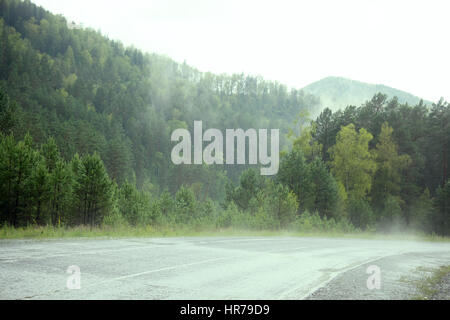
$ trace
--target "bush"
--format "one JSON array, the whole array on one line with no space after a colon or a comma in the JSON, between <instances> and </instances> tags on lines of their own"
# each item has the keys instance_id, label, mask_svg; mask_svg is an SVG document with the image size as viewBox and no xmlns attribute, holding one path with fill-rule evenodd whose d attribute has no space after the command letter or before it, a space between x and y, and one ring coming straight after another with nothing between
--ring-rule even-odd
<instances>
[{"instance_id":1,"label":"bush","mask_svg":"<svg viewBox=\"0 0 450 320\"><path fill-rule=\"evenodd\" d=\"M378 225L378 230L388 232L393 231L397 231L405 227L405 223L402 217L402 210L400 204L400 200L397 198L392 196L388 196L384 203L384 207L379 220Z\"/></svg>"},{"instance_id":2,"label":"bush","mask_svg":"<svg viewBox=\"0 0 450 320\"><path fill-rule=\"evenodd\" d=\"M123 216L125 217L129 224L134 226L141 225L145 225L149 224L154 223L156 219L151 205L151 195L146 191L142 191L138 190L135 186L127 182L125 182L121 187L119 191L118 202L119 209Z\"/></svg>"},{"instance_id":3,"label":"bush","mask_svg":"<svg viewBox=\"0 0 450 320\"><path fill-rule=\"evenodd\" d=\"M175 221L178 223L188 223L195 217L196 213L196 205L197 205L194 192L189 188L182 186L176 194L175 199L175 217L176 217Z\"/></svg>"},{"instance_id":4,"label":"bush","mask_svg":"<svg viewBox=\"0 0 450 320\"><path fill-rule=\"evenodd\" d=\"M368 229L374 222L374 216L370 204L366 200L361 198L352 197L349 198L347 207L350 221L355 227L363 229Z\"/></svg>"},{"instance_id":5,"label":"bush","mask_svg":"<svg viewBox=\"0 0 450 320\"><path fill-rule=\"evenodd\" d=\"M109 214L104 217L103 221L103 225L110 227L115 227L129 226L129 224L126 218L116 209L114 209Z\"/></svg>"},{"instance_id":6,"label":"bush","mask_svg":"<svg viewBox=\"0 0 450 320\"><path fill-rule=\"evenodd\" d=\"M241 213L237 207L234 202L230 202L227 206L225 210L221 210L217 216L216 217L216 227L221 228L227 228L231 227L233 220L233 218L238 217Z\"/></svg>"},{"instance_id":7,"label":"bush","mask_svg":"<svg viewBox=\"0 0 450 320\"><path fill-rule=\"evenodd\" d=\"M275 230L280 228L280 222L276 217L276 216L272 214L263 208L259 208L259 209L256 214L250 221L250 227L251 229L262 230Z\"/></svg>"},{"instance_id":8,"label":"bush","mask_svg":"<svg viewBox=\"0 0 450 320\"><path fill-rule=\"evenodd\" d=\"M162 193L160 197L154 200L151 204L151 208L152 214L155 220L155 223L161 225L167 225L174 224L175 222L174 212L175 204L174 200L170 193L167 190Z\"/></svg>"},{"instance_id":9,"label":"bush","mask_svg":"<svg viewBox=\"0 0 450 320\"><path fill-rule=\"evenodd\" d=\"M317 211L312 214L307 211L305 211L291 224L290 229L296 232L307 232L305 233L314 232L328 232L343 233L356 232L357 230L351 223L349 220L344 218L337 220L333 218L329 219L325 218L321 218Z\"/></svg>"},{"instance_id":10,"label":"bush","mask_svg":"<svg viewBox=\"0 0 450 320\"><path fill-rule=\"evenodd\" d=\"M263 203L263 211L270 216L270 219L274 221L272 228L276 228L280 227L284 228L294 221L298 208L298 204L296 195L285 186L281 184L269 183L264 196L265 201Z\"/></svg>"},{"instance_id":11,"label":"bush","mask_svg":"<svg viewBox=\"0 0 450 320\"><path fill-rule=\"evenodd\" d=\"M429 190L425 189L420 198L416 200L413 204L410 209L409 220L409 226L414 230L418 230L426 232L431 234L432 228L432 218L434 210L433 206L433 202L431 198Z\"/></svg>"}]
</instances>

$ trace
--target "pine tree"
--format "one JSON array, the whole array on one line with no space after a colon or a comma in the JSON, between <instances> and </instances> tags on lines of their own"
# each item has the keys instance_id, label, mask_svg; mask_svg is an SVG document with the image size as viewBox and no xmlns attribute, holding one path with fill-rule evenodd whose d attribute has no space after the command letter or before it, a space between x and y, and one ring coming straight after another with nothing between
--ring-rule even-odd
<instances>
[{"instance_id":1,"label":"pine tree","mask_svg":"<svg viewBox=\"0 0 450 320\"><path fill-rule=\"evenodd\" d=\"M43 160L43 158L34 168L33 172L32 185L32 194L36 208L36 211L33 220L33 222L39 225L43 224L45 220L45 206L51 195L50 176L48 171Z\"/></svg>"},{"instance_id":2,"label":"pine tree","mask_svg":"<svg viewBox=\"0 0 450 320\"><path fill-rule=\"evenodd\" d=\"M317 211L322 218L330 218L335 217L336 219L338 214L337 207L339 199L339 194L337 182L328 170L325 164L319 159L317 159L309 165L311 175L312 187L314 198L314 204L308 209L311 213Z\"/></svg>"},{"instance_id":3,"label":"pine tree","mask_svg":"<svg viewBox=\"0 0 450 320\"><path fill-rule=\"evenodd\" d=\"M0 174L2 189L2 199L1 203L3 216L6 221L11 225L15 226L24 225L32 222L26 207L33 203L33 197L31 191L33 187L33 169L38 165L39 159L39 155L32 147L32 140L31 136L27 134L24 139L16 144L13 135L5 136L1 135Z\"/></svg>"},{"instance_id":4,"label":"pine tree","mask_svg":"<svg viewBox=\"0 0 450 320\"><path fill-rule=\"evenodd\" d=\"M314 192L312 188L310 168L306 162L303 153L298 149L294 149L282 158L279 170L277 177L278 181L287 186L293 191L296 196L299 203L299 210L302 211L312 207L314 202Z\"/></svg>"},{"instance_id":5,"label":"pine tree","mask_svg":"<svg viewBox=\"0 0 450 320\"><path fill-rule=\"evenodd\" d=\"M104 165L100 157L96 152L92 155L87 155L81 159L81 165L76 170L76 182L74 186L75 190L74 191L78 198L81 217L80 217L83 224L92 226L100 224L102 220L112 205L112 183L108 176ZM78 164L73 164L73 166L78 166Z\"/></svg>"},{"instance_id":6,"label":"pine tree","mask_svg":"<svg viewBox=\"0 0 450 320\"><path fill-rule=\"evenodd\" d=\"M60 226L61 222L65 222L66 218L66 214L69 207L69 202L71 197L72 187L72 177L70 169L66 162L62 160L58 160L55 164L55 168L50 174L50 190L51 194L50 201L50 205L51 221L54 226Z\"/></svg>"}]
</instances>

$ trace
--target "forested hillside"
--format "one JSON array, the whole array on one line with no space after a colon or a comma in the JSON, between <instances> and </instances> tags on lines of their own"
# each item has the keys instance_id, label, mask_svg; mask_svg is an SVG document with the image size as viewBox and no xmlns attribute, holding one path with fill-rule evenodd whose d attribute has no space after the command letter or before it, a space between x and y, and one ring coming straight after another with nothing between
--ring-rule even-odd
<instances>
[{"instance_id":1,"label":"forested hillside","mask_svg":"<svg viewBox=\"0 0 450 320\"><path fill-rule=\"evenodd\" d=\"M1 130L0 153L0 223L16 226L37 225L71 226L76 225L186 225L196 227L263 229L328 230L352 231L356 228L373 230L412 229L429 233L450 234L450 184L448 175L450 140L450 105L443 101L433 105L400 103L398 99L379 94L359 107L350 107L334 113L326 108L314 122L307 121L306 113L318 113L319 101L317 97L257 77L203 73L185 64L179 64L167 57L142 52L113 41L90 29L69 29L64 18L50 13L28 1L0 0L0 118ZM230 128L280 128L282 153L279 174L270 178L260 176L258 170L244 166L173 165L170 158L172 146L170 135L177 128L193 128L194 120L202 120L205 127L223 130Z\"/></svg>"},{"instance_id":2,"label":"forested hillside","mask_svg":"<svg viewBox=\"0 0 450 320\"><path fill-rule=\"evenodd\" d=\"M212 175L219 179L221 173L197 168L174 168L170 166L170 134L176 128L193 128L193 120L202 120L205 127L222 129L227 128L280 128L285 134L299 111L314 107L318 100L299 91L288 91L285 86L258 78L236 75L230 76L201 73L185 64L179 64L166 57L153 54L145 54L133 48L124 48L121 43L109 40L93 30L70 30L64 17L52 15L28 1L2 0L0 4L1 60L1 84L8 94L20 107L18 125L14 130L15 138L22 138L28 130L37 144L44 143L49 136L54 136L64 158L68 161L76 152L81 155L99 152L112 178L120 183L135 176L138 185L142 186L145 181L175 191L182 183L193 183L191 176L203 183L201 175ZM237 178L242 168L228 168L230 176Z\"/></svg>"}]
</instances>

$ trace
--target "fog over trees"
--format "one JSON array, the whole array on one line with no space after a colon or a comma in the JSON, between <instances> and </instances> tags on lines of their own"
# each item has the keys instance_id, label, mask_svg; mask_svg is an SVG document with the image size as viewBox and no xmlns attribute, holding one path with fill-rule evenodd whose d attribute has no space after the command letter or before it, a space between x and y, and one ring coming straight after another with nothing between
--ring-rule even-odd
<instances>
[{"instance_id":1,"label":"fog over trees","mask_svg":"<svg viewBox=\"0 0 450 320\"><path fill-rule=\"evenodd\" d=\"M378 93L365 103L335 111L334 106L320 110L320 98L259 77L203 73L185 64L176 63L168 57L145 53L111 40L90 29L71 29L64 18L50 13L28 1L0 0L0 223L17 227L31 225L73 226L78 225L186 225L194 227L317 230L413 230L444 235L450 235L450 105L442 100L432 104L421 101L415 104L401 103L396 97ZM280 129L280 166L278 174L272 177L261 176L257 165L173 165L170 157L173 144L170 138L174 129L185 128L192 132L195 120L201 120L206 128L216 128L224 132L229 128ZM318 114L316 119L308 119L306 114Z\"/></svg>"}]
</instances>

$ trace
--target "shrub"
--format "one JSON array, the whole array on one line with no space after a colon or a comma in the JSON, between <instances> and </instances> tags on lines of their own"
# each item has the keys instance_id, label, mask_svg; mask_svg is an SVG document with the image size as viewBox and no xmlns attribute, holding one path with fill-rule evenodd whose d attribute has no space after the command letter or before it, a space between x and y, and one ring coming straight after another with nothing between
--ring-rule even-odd
<instances>
[{"instance_id":1,"label":"shrub","mask_svg":"<svg viewBox=\"0 0 450 320\"><path fill-rule=\"evenodd\" d=\"M348 201L347 209L351 223L357 228L366 229L372 225L374 221L374 216L371 208L369 203L364 198L351 197Z\"/></svg>"},{"instance_id":2,"label":"shrub","mask_svg":"<svg viewBox=\"0 0 450 320\"><path fill-rule=\"evenodd\" d=\"M178 223L187 223L191 221L195 217L196 211L196 205L197 205L194 192L189 188L182 186L176 194L175 199L175 213L176 219L174 220Z\"/></svg>"}]
</instances>

